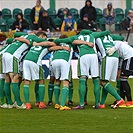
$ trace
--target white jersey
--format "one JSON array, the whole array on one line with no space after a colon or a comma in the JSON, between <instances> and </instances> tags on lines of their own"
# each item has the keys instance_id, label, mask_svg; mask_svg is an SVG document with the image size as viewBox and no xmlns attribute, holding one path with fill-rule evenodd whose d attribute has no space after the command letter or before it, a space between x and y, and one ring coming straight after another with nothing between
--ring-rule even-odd
<instances>
[{"instance_id":1,"label":"white jersey","mask_svg":"<svg viewBox=\"0 0 133 133\"><path fill-rule=\"evenodd\" d=\"M129 46L127 42L119 41L114 41L115 45L115 47L117 47L118 52L119 56L125 60L130 58L133 57L133 49L130 45Z\"/></svg>"}]
</instances>

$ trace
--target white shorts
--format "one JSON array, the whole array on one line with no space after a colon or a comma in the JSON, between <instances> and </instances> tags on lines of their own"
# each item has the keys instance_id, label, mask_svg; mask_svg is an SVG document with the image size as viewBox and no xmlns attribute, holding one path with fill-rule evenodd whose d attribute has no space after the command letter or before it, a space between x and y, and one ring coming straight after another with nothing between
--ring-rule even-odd
<instances>
[{"instance_id":1,"label":"white shorts","mask_svg":"<svg viewBox=\"0 0 133 133\"><path fill-rule=\"evenodd\" d=\"M0 79L5 79L4 74L0 74Z\"/></svg>"},{"instance_id":2,"label":"white shorts","mask_svg":"<svg viewBox=\"0 0 133 133\"><path fill-rule=\"evenodd\" d=\"M19 66L19 62L18 59L9 53L4 53L2 58L3 68L3 73L19 73L19 68L18 70Z\"/></svg>"},{"instance_id":3,"label":"white shorts","mask_svg":"<svg viewBox=\"0 0 133 133\"><path fill-rule=\"evenodd\" d=\"M116 80L118 68L118 65L119 59L115 57L105 57L102 61L100 68L100 79L102 80L106 80L115 82Z\"/></svg>"},{"instance_id":4,"label":"white shorts","mask_svg":"<svg viewBox=\"0 0 133 133\"><path fill-rule=\"evenodd\" d=\"M44 72L42 66L40 66L37 64L33 62L28 60L24 60L23 65L23 69L24 79L29 80L39 80L44 79Z\"/></svg>"},{"instance_id":5,"label":"white shorts","mask_svg":"<svg viewBox=\"0 0 133 133\"><path fill-rule=\"evenodd\" d=\"M51 63L54 75L54 76L56 79L65 80L70 80L70 74L69 76L70 68L70 63L69 63L66 61L62 59L55 59L57 60L53 60Z\"/></svg>"},{"instance_id":6,"label":"white shorts","mask_svg":"<svg viewBox=\"0 0 133 133\"><path fill-rule=\"evenodd\" d=\"M99 67L97 54L85 54L87 55L83 55L83 56L79 58L78 67L78 76L85 76L89 77L89 71L90 69L91 76L94 77L98 77L99 75Z\"/></svg>"},{"instance_id":7,"label":"white shorts","mask_svg":"<svg viewBox=\"0 0 133 133\"><path fill-rule=\"evenodd\" d=\"M49 75L53 77L54 77L54 74L51 63L53 61L49 60Z\"/></svg>"}]
</instances>

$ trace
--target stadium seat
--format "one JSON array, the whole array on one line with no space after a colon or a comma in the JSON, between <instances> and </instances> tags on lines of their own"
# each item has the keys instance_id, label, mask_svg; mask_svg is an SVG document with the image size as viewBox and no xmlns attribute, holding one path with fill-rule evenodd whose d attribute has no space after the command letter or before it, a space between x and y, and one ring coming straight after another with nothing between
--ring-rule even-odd
<instances>
[{"instance_id":1,"label":"stadium seat","mask_svg":"<svg viewBox=\"0 0 133 133\"><path fill-rule=\"evenodd\" d=\"M118 18L122 20L124 19L124 13L123 9L119 8L116 8L115 10L116 16L116 18Z\"/></svg>"},{"instance_id":2,"label":"stadium seat","mask_svg":"<svg viewBox=\"0 0 133 133\"><path fill-rule=\"evenodd\" d=\"M76 19L77 24L78 26L81 21L81 19L79 17L78 19Z\"/></svg>"},{"instance_id":3,"label":"stadium seat","mask_svg":"<svg viewBox=\"0 0 133 133\"><path fill-rule=\"evenodd\" d=\"M103 18L99 19L99 25L101 30L104 31L105 29L106 20L103 16Z\"/></svg>"},{"instance_id":4,"label":"stadium seat","mask_svg":"<svg viewBox=\"0 0 133 133\"><path fill-rule=\"evenodd\" d=\"M70 8L70 13L72 13L74 17L75 21L78 17L79 18L78 10L75 8Z\"/></svg>"},{"instance_id":5,"label":"stadium seat","mask_svg":"<svg viewBox=\"0 0 133 133\"><path fill-rule=\"evenodd\" d=\"M96 8L97 17L96 20L97 23L100 21L98 20L102 18L102 10L100 8Z\"/></svg>"},{"instance_id":6,"label":"stadium seat","mask_svg":"<svg viewBox=\"0 0 133 133\"><path fill-rule=\"evenodd\" d=\"M6 32L7 30L6 20L1 18L0 19L0 29L2 32Z\"/></svg>"},{"instance_id":7,"label":"stadium seat","mask_svg":"<svg viewBox=\"0 0 133 133\"><path fill-rule=\"evenodd\" d=\"M101 19L103 15L102 12L103 11L99 8L96 8L97 17L96 20L96 24L98 28L99 26L99 19Z\"/></svg>"},{"instance_id":8,"label":"stadium seat","mask_svg":"<svg viewBox=\"0 0 133 133\"><path fill-rule=\"evenodd\" d=\"M53 19L54 24L58 27L61 27L62 23L62 20L60 18L57 18Z\"/></svg>"},{"instance_id":9,"label":"stadium seat","mask_svg":"<svg viewBox=\"0 0 133 133\"><path fill-rule=\"evenodd\" d=\"M13 11L13 18L17 19L16 18L18 13L22 13L22 10L18 8L14 8Z\"/></svg>"},{"instance_id":10,"label":"stadium seat","mask_svg":"<svg viewBox=\"0 0 133 133\"><path fill-rule=\"evenodd\" d=\"M59 18L61 15L63 15L63 12L64 8L59 8L57 14Z\"/></svg>"},{"instance_id":11,"label":"stadium seat","mask_svg":"<svg viewBox=\"0 0 133 133\"><path fill-rule=\"evenodd\" d=\"M26 8L24 11L24 18L28 20L29 23L31 23L30 15L31 11L31 8Z\"/></svg>"},{"instance_id":12,"label":"stadium seat","mask_svg":"<svg viewBox=\"0 0 133 133\"><path fill-rule=\"evenodd\" d=\"M51 16L52 19L56 18L56 10L54 9L49 8L48 10L47 8L48 15Z\"/></svg>"},{"instance_id":13,"label":"stadium seat","mask_svg":"<svg viewBox=\"0 0 133 133\"><path fill-rule=\"evenodd\" d=\"M9 18L7 22L8 26L8 29L12 29L13 24L16 19L12 18L10 20Z\"/></svg>"},{"instance_id":14,"label":"stadium seat","mask_svg":"<svg viewBox=\"0 0 133 133\"><path fill-rule=\"evenodd\" d=\"M116 17L115 20L115 30L117 31L121 31L122 27L122 20L121 19Z\"/></svg>"},{"instance_id":15,"label":"stadium seat","mask_svg":"<svg viewBox=\"0 0 133 133\"><path fill-rule=\"evenodd\" d=\"M2 9L2 18L6 20L6 21L12 17L11 12L11 10L7 8L3 8L5 9Z\"/></svg>"}]
</instances>

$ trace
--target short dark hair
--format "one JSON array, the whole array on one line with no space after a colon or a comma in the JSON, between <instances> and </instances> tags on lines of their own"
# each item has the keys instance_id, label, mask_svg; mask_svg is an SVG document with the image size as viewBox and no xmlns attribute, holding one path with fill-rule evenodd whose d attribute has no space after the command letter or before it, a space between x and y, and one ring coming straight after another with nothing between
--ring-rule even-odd
<instances>
[{"instance_id":1,"label":"short dark hair","mask_svg":"<svg viewBox=\"0 0 133 133\"><path fill-rule=\"evenodd\" d=\"M45 32L41 31L40 31L35 34L38 36L42 35L47 37L47 34Z\"/></svg>"},{"instance_id":2,"label":"short dark hair","mask_svg":"<svg viewBox=\"0 0 133 133\"><path fill-rule=\"evenodd\" d=\"M58 38L62 39L60 38L68 38L68 36L66 35L62 35Z\"/></svg>"}]
</instances>

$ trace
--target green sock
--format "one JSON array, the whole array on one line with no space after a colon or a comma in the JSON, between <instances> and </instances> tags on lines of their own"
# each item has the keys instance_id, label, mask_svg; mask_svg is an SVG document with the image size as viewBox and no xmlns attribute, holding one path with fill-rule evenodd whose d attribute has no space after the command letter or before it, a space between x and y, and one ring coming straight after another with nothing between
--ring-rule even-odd
<instances>
[{"instance_id":1,"label":"green sock","mask_svg":"<svg viewBox=\"0 0 133 133\"><path fill-rule=\"evenodd\" d=\"M20 84L22 83L18 83L18 88L20 92ZM14 95L14 101L17 101L16 97Z\"/></svg>"},{"instance_id":2,"label":"green sock","mask_svg":"<svg viewBox=\"0 0 133 133\"><path fill-rule=\"evenodd\" d=\"M98 106L100 99L100 89L99 80L100 79L97 78L93 79L94 89L95 103L96 106Z\"/></svg>"},{"instance_id":3,"label":"green sock","mask_svg":"<svg viewBox=\"0 0 133 133\"><path fill-rule=\"evenodd\" d=\"M108 82L108 84L107 82L104 86L105 90L109 92L110 94L116 98L116 100L120 100L121 98L112 85Z\"/></svg>"},{"instance_id":4,"label":"green sock","mask_svg":"<svg viewBox=\"0 0 133 133\"><path fill-rule=\"evenodd\" d=\"M57 84L54 85L54 90L55 100L55 104L59 104L59 100L60 90L60 86Z\"/></svg>"},{"instance_id":5,"label":"green sock","mask_svg":"<svg viewBox=\"0 0 133 133\"><path fill-rule=\"evenodd\" d=\"M102 92L102 96L100 104L103 105L104 104L108 94L108 91L104 89L106 88L103 87Z\"/></svg>"},{"instance_id":6,"label":"green sock","mask_svg":"<svg viewBox=\"0 0 133 133\"><path fill-rule=\"evenodd\" d=\"M12 90L16 101L18 106L21 106L22 104L20 97L20 92L19 87L17 82L13 82L12 84L11 82L12 88Z\"/></svg>"},{"instance_id":7,"label":"green sock","mask_svg":"<svg viewBox=\"0 0 133 133\"><path fill-rule=\"evenodd\" d=\"M39 91L38 93L39 88L39 84L37 83L35 83L35 88L34 89L36 102L39 102Z\"/></svg>"},{"instance_id":8,"label":"green sock","mask_svg":"<svg viewBox=\"0 0 133 133\"><path fill-rule=\"evenodd\" d=\"M69 91L68 87L64 86L63 85L62 91L61 102L61 106L65 106L65 104Z\"/></svg>"},{"instance_id":9,"label":"green sock","mask_svg":"<svg viewBox=\"0 0 133 133\"><path fill-rule=\"evenodd\" d=\"M0 105L3 105L5 103L4 96L5 96L4 91L4 87L5 79L0 79Z\"/></svg>"},{"instance_id":10,"label":"green sock","mask_svg":"<svg viewBox=\"0 0 133 133\"><path fill-rule=\"evenodd\" d=\"M45 89L45 88L44 84L39 84L39 100L40 102L44 102Z\"/></svg>"},{"instance_id":11,"label":"green sock","mask_svg":"<svg viewBox=\"0 0 133 133\"><path fill-rule=\"evenodd\" d=\"M79 81L79 91L80 105L83 106L84 106L84 98L86 90L86 79L84 78L80 78Z\"/></svg>"},{"instance_id":12,"label":"green sock","mask_svg":"<svg viewBox=\"0 0 133 133\"><path fill-rule=\"evenodd\" d=\"M49 101L53 102L52 101L53 94L54 88L54 83L49 82L48 87L48 95Z\"/></svg>"},{"instance_id":13,"label":"green sock","mask_svg":"<svg viewBox=\"0 0 133 133\"><path fill-rule=\"evenodd\" d=\"M11 94L10 83L6 82L5 81L4 88L5 95L7 99L7 103L11 105L13 104L11 97Z\"/></svg>"},{"instance_id":14,"label":"green sock","mask_svg":"<svg viewBox=\"0 0 133 133\"><path fill-rule=\"evenodd\" d=\"M88 90L87 81L86 83L86 90L85 94L84 101L87 102L87 94Z\"/></svg>"},{"instance_id":15,"label":"green sock","mask_svg":"<svg viewBox=\"0 0 133 133\"><path fill-rule=\"evenodd\" d=\"M117 87L117 92L120 96L120 79L118 79L117 82L116 89Z\"/></svg>"},{"instance_id":16,"label":"green sock","mask_svg":"<svg viewBox=\"0 0 133 133\"><path fill-rule=\"evenodd\" d=\"M29 94L30 96L29 91L29 85L25 84L24 85L24 90L23 91L26 104L27 103L29 103L29 96L30 98Z\"/></svg>"},{"instance_id":17,"label":"green sock","mask_svg":"<svg viewBox=\"0 0 133 133\"><path fill-rule=\"evenodd\" d=\"M73 83L71 81L69 84L69 90L68 97L68 101L72 101L73 93Z\"/></svg>"}]
</instances>

